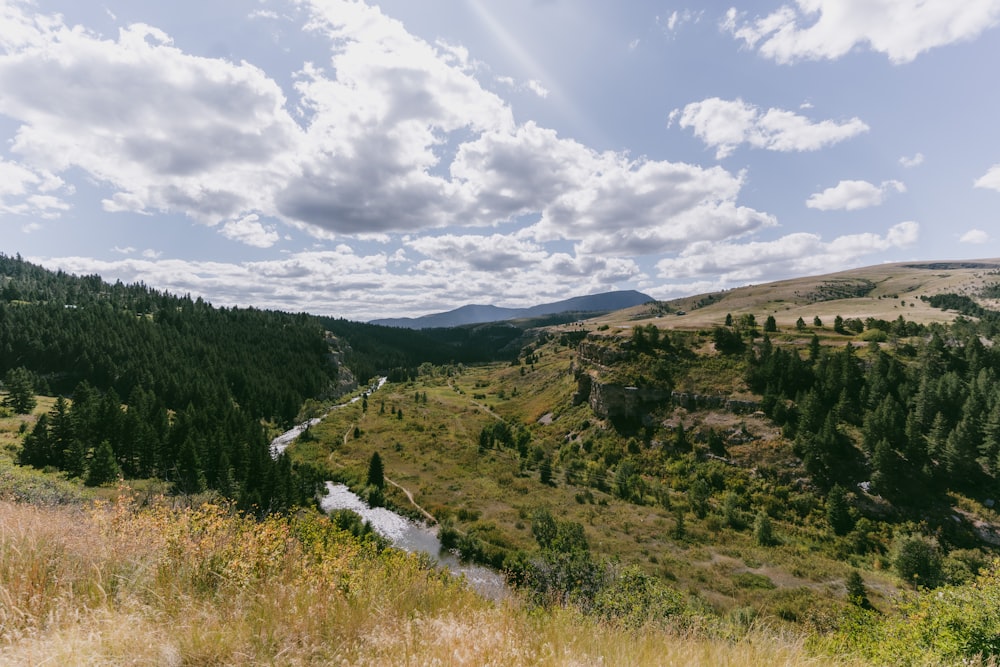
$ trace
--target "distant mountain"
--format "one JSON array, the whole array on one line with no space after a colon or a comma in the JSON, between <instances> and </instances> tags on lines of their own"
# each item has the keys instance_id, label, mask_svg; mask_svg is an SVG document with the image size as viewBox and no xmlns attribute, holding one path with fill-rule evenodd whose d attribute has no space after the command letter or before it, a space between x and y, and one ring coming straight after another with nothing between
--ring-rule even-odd
<instances>
[{"instance_id":1,"label":"distant mountain","mask_svg":"<svg viewBox=\"0 0 1000 667\"><path fill-rule=\"evenodd\" d=\"M591 313L596 312L610 312L646 303L655 300L649 296L634 290L627 290L577 297L552 303L542 304L527 308L504 308L491 305L468 305L446 312L428 315L416 318L393 318L372 320L370 324L415 329L439 328L544 316L567 312Z\"/></svg>"}]
</instances>

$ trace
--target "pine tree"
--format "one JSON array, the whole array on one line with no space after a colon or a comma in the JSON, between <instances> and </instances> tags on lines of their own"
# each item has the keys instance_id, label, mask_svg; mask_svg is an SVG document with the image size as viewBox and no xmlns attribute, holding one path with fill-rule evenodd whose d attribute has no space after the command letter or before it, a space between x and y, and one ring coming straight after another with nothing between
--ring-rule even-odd
<instances>
[{"instance_id":1,"label":"pine tree","mask_svg":"<svg viewBox=\"0 0 1000 667\"><path fill-rule=\"evenodd\" d=\"M846 494L846 490L837 483L831 489L827 497L827 505L826 512L828 522L836 535L845 535L854 527L854 520L850 513L850 509Z\"/></svg>"},{"instance_id":2,"label":"pine tree","mask_svg":"<svg viewBox=\"0 0 1000 667\"><path fill-rule=\"evenodd\" d=\"M105 439L99 444L94 453L85 482L86 486L100 486L116 480L121 474L121 470L115 458L113 450L109 440Z\"/></svg>"},{"instance_id":3,"label":"pine tree","mask_svg":"<svg viewBox=\"0 0 1000 667\"><path fill-rule=\"evenodd\" d=\"M22 465L29 465L39 469L51 464L51 441L49 429L49 418L47 414L41 414L31 431L24 437L22 448L18 456L18 462Z\"/></svg>"},{"instance_id":4,"label":"pine tree","mask_svg":"<svg viewBox=\"0 0 1000 667\"><path fill-rule=\"evenodd\" d=\"M547 456L542 459L539 466L540 482L544 485L552 485L552 466L551 459Z\"/></svg>"},{"instance_id":5,"label":"pine tree","mask_svg":"<svg viewBox=\"0 0 1000 667\"><path fill-rule=\"evenodd\" d=\"M204 491L206 486L204 474L201 466L196 445L193 438L189 436L182 443L178 451L178 458L176 463L178 476L177 485L180 492L186 494L195 494Z\"/></svg>"},{"instance_id":6,"label":"pine tree","mask_svg":"<svg viewBox=\"0 0 1000 667\"><path fill-rule=\"evenodd\" d=\"M16 414L29 414L33 411L37 404L35 397L33 377L30 372L23 367L10 369L3 379L8 393L2 402L3 406L12 408Z\"/></svg>"},{"instance_id":7,"label":"pine tree","mask_svg":"<svg viewBox=\"0 0 1000 667\"><path fill-rule=\"evenodd\" d=\"M862 577L856 569L852 569L846 579L845 584L848 599L852 604L867 610L872 610L874 608L867 596L867 590Z\"/></svg>"},{"instance_id":8,"label":"pine tree","mask_svg":"<svg viewBox=\"0 0 1000 667\"><path fill-rule=\"evenodd\" d=\"M369 462L366 485L380 489L384 487L385 483L383 462L378 452L373 452Z\"/></svg>"},{"instance_id":9,"label":"pine tree","mask_svg":"<svg viewBox=\"0 0 1000 667\"><path fill-rule=\"evenodd\" d=\"M772 523L770 518L762 509L756 516L754 523L754 541L759 546L772 546L775 542Z\"/></svg>"}]
</instances>

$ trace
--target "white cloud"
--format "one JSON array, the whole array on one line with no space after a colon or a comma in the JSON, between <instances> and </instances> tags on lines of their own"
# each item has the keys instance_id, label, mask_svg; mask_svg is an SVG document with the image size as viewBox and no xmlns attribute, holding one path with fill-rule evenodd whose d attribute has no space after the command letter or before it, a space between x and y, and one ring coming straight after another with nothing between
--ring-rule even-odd
<instances>
[{"instance_id":1,"label":"white cloud","mask_svg":"<svg viewBox=\"0 0 1000 667\"><path fill-rule=\"evenodd\" d=\"M829 272L850 266L868 254L906 247L916 243L919 233L919 225L914 222L902 222L890 228L884 236L868 233L841 236L825 243L819 235L810 233L793 233L772 241L741 244L704 242L690 245L678 257L661 260L657 265L660 277L669 280L684 280L714 278L722 283L730 284L763 281L789 275L805 275Z\"/></svg>"},{"instance_id":2,"label":"white cloud","mask_svg":"<svg viewBox=\"0 0 1000 667\"><path fill-rule=\"evenodd\" d=\"M966 232L958 239L960 243L971 243L976 245L980 245L984 243L989 243L990 239L990 235L980 229L971 229Z\"/></svg>"},{"instance_id":3,"label":"white cloud","mask_svg":"<svg viewBox=\"0 0 1000 667\"><path fill-rule=\"evenodd\" d=\"M833 187L826 189L822 192L811 195L806 202L807 207L822 210L856 210L881 205L890 191L905 192L906 188L902 182L894 180L885 181L878 186L863 180L843 180Z\"/></svg>"},{"instance_id":4,"label":"white cloud","mask_svg":"<svg viewBox=\"0 0 1000 667\"><path fill-rule=\"evenodd\" d=\"M130 246L122 247L116 245L116 246L112 247L112 251L119 254L127 255L131 254L135 252L136 248Z\"/></svg>"},{"instance_id":5,"label":"white cloud","mask_svg":"<svg viewBox=\"0 0 1000 667\"><path fill-rule=\"evenodd\" d=\"M923 164L925 158L922 153L919 152L911 157L909 156L904 156L899 159L900 165L906 168L912 168Z\"/></svg>"},{"instance_id":6,"label":"white cloud","mask_svg":"<svg viewBox=\"0 0 1000 667\"><path fill-rule=\"evenodd\" d=\"M60 178L45 170L38 170L16 162L6 161L0 158L0 213L19 215L32 215L45 218L56 218L61 212L70 209L69 203L51 193L61 191L67 194L73 194L74 188L68 185Z\"/></svg>"},{"instance_id":7,"label":"white cloud","mask_svg":"<svg viewBox=\"0 0 1000 667\"><path fill-rule=\"evenodd\" d=\"M309 16L308 31L330 41L330 67L308 64L295 77L302 126L293 120L279 85L254 65L186 55L159 29L139 24L123 28L115 40L64 25L59 17L35 17L24 29L1 32L12 46L0 59L0 111L20 123L13 149L36 174L78 169L115 191L101 201L105 211L151 214L179 211L208 224L220 224L223 235L263 248L275 244L280 236L265 220L279 220L326 240L345 235L386 243L390 236L445 227L488 227L528 215L538 218L531 231L538 242L564 240L578 243L577 254L648 254L681 248L690 241L730 239L776 223L772 216L737 204L744 177L723 170L602 153L532 123L517 125L510 107L475 79L466 49L418 39L376 7L346 0L300 3ZM766 145L775 150L801 149L834 140L825 125L811 126L773 110L755 119L754 135L767 134ZM57 202L38 199L36 203L57 214Z\"/></svg>"},{"instance_id":8,"label":"white cloud","mask_svg":"<svg viewBox=\"0 0 1000 667\"><path fill-rule=\"evenodd\" d=\"M744 13L732 8L727 13L721 27L751 48L757 48L762 55L781 63L790 63L800 60L838 59L861 45L886 55L896 64L909 62L930 49L975 38L1000 22L1000 0L977 0L965 2L953 0L797 0L797 6L785 5L770 14L747 21Z\"/></svg>"},{"instance_id":9,"label":"white cloud","mask_svg":"<svg viewBox=\"0 0 1000 667\"><path fill-rule=\"evenodd\" d=\"M974 187L990 189L1000 191L1000 164L995 164L984 175L975 181Z\"/></svg>"},{"instance_id":10,"label":"white cloud","mask_svg":"<svg viewBox=\"0 0 1000 667\"><path fill-rule=\"evenodd\" d=\"M708 145L716 148L716 159L723 159L744 143L756 148L777 151L813 151L853 137L869 130L869 126L856 117L840 123L830 120L815 122L791 111L774 108L765 111L740 99L726 100L714 97L686 105L683 110L675 109L670 115L670 123L677 119L681 128L692 128L694 134Z\"/></svg>"},{"instance_id":11,"label":"white cloud","mask_svg":"<svg viewBox=\"0 0 1000 667\"><path fill-rule=\"evenodd\" d=\"M530 90L538 96L542 98L547 98L550 92L542 83L536 80L529 80L527 84L528 89Z\"/></svg>"},{"instance_id":12,"label":"white cloud","mask_svg":"<svg viewBox=\"0 0 1000 667\"><path fill-rule=\"evenodd\" d=\"M136 23L120 30L116 40L104 39L82 28L63 25L59 17L33 16L36 29L15 39L0 33L8 51L0 56L0 111L20 123L11 150L34 168L56 173L77 167L118 192L103 203L108 211L178 210L208 223L254 209L270 209L266 195L275 189L275 174L288 166L284 154L298 143L300 131L284 109L285 99L279 87L260 70L248 64L190 56L173 46L168 35L150 26Z\"/></svg>"},{"instance_id":13,"label":"white cloud","mask_svg":"<svg viewBox=\"0 0 1000 667\"><path fill-rule=\"evenodd\" d=\"M39 231L43 228L41 224L36 222L30 222L25 224L21 228L22 232L26 234L30 234Z\"/></svg>"},{"instance_id":14,"label":"white cloud","mask_svg":"<svg viewBox=\"0 0 1000 667\"><path fill-rule=\"evenodd\" d=\"M506 220L530 213L541 212L540 220L528 230L538 241L571 240L580 242L579 251L586 253L647 255L680 248L687 242L705 239L723 239L742 235L776 223L772 216L735 204L743 182L742 175L734 175L719 167L707 169L686 164L629 159L622 154L596 152L572 140L558 138L555 132L529 123L514 133L493 132L462 146L450 170L472 203L464 218L468 220Z\"/></svg>"},{"instance_id":15,"label":"white cloud","mask_svg":"<svg viewBox=\"0 0 1000 667\"><path fill-rule=\"evenodd\" d=\"M220 233L227 238L259 248L267 248L272 246L279 240L279 236L273 227L266 227L259 222L259 216L251 214L238 220L229 221L220 229Z\"/></svg>"},{"instance_id":16,"label":"white cloud","mask_svg":"<svg viewBox=\"0 0 1000 667\"><path fill-rule=\"evenodd\" d=\"M971 229L962 235L959 240L961 243L978 244L984 244L990 242L990 237L988 233L979 229Z\"/></svg>"},{"instance_id":17,"label":"white cloud","mask_svg":"<svg viewBox=\"0 0 1000 667\"><path fill-rule=\"evenodd\" d=\"M482 271L501 271L515 268L520 269L534 265L547 258L548 254L542 247L530 241L509 236L495 234L490 236L458 235L429 236L414 239L409 242L408 246L423 255L438 260L450 262L454 265Z\"/></svg>"},{"instance_id":18,"label":"white cloud","mask_svg":"<svg viewBox=\"0 0 1000 667\"><path fill-rule=\"evenodd\" d=\"M675 10L665 17L656 16L656 23L667 33L674 33L680 29L684 24L699 22L705 11L695 11L687 9L681 11Z\"/></svg>"}]
</instances>

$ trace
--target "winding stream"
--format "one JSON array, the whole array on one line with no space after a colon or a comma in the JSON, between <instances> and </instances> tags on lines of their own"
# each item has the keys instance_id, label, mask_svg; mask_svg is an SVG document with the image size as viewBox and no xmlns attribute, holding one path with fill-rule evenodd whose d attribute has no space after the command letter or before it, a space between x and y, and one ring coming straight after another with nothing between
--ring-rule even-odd
<instances>
[{"instance_id":1,"label":"winding stream","mask_svg":"<svg viewBox=\"0 0 1000 667\"><path fill-rule=\"evenodd\" d=\"M345 485L326 481L327 494L320 499L320 508L326 512L345 509L355 512L377 532L390 541L393 546L411 552L425 553L436 559L439 565L458 575L464 575L470 586L483 596L495 600L501 599L507 595L508 590L502 576L482 566L461 563L453 554L442 549L435 530L384 508L371 508ZM322 421L328 412L322 416L300 424L273 439L271 443L272 454L276 456L282 452L306 429ZM369 395L384 385L387 379L382 377L366 391ZM345 403L332 407L331 411L352 404L362 399L358 396Z\"/></svg>"}]
</instances>

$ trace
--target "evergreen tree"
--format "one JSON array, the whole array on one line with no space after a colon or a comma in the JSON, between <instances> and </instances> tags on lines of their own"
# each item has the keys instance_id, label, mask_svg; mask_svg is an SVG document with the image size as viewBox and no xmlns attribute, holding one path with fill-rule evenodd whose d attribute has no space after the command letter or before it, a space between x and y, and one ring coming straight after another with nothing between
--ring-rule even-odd
<instances>
[{"instance_id":1,"label":"evergreen tree","mask_svg":"<svg viewBox=\"0 0 1000 667\"><path fill-rule=\"evenodd\" d=\"M24 438L21 450L18 455L18 462L22 465L28 465L37 468L43 468L51 463L51 444L49 428L49 418L47 414L41 414L32 429Z\"/></svg>"},{"instance_id":2,"label":"evergreen tree","mask_svg":"<svg viewBox=\"0 0 1000 667\"><path fill-rule=\"evenodd\" d=\"M17 414L29 414L33 411L37 404L35 397L33 377L30 372L22 366L7 371L3 381L8 393L2 402L3 406L11 408Z\"/></svg>"},{"instance_id":3,"label":"evergreen tree","mask_svg":"<svg viewBox=\"0 0 1000 667\"><path fill-rule=\"evenodd\" d=\"M770 518L762 509L756 516L754 523L754 541L759 546L772 546L775 542L772 523Z\"/></svg>"},{"instance_id":4,"label":"evergreen tree","mask_svg":"<svg viewBox=\"0 0 1000 667\"><path fill-rule=\"evenodd\" d=\"M47 463L65 470L64 453L72 450L74 441L73 423L68 402L60 395L49 414L51 429L50 433L51 441L51 453Z\"/></svg>"},{"instance_id":5,"label":"evergreen tree","mask_svg":"<svg viewBox=\"0 0 1000 667\"><path fill-rule=\"evenodd\" d=\"M369 462L366 485L380 489L384 487L385 483L383 463L381 458L378 452L373 452Z\"/></svg>"},{"instance_id":6,"label":"evergreen tree","mask_svg":"<svg viewBox=\"0 0 1000 667\"><path fill-rule=\"evenodd\" d=\"M198 454L197 446L193 438L189 436L182 443L178 451L178 458L176 463L177 475L177 487L180 492L186 494L196 494L205 490L206 482Z\"/></svg>"},{"instance_id":7,"label":"evergreen tree","mask_svg":"<svg viewBox=\"0 0 1000 667\"><path fill-rule=\"evenodd\" d=\"M117 462L110 442L106 438L96 447L85 482L86 486L100 486L116 480L122 474Z\"/></svg>"},{"instance_id":8,"label":"evergreen tree","mask_svg":"<svg viewBox=\"0 0 1000 667\"><path fill-rule=\"evenodd\" d=\"M835 484L828 494L826 512L828 522L836 535L846 535L854 526L854 520L850 513L849 503L847 499L846 490L838 484Z\"/></svg>"},{"instance_id":9,"label":"evergreen tree","mask_svg":"<svg viewBox=\"0 0 1000 667\"><path fill-rule=\"evenodd\" d=\"M773 315L768 315L765 321L764 328L763 327L764 332L777 332L777 328L776 321Z\"/></svg>"},{"instance_id":10,"label":"evergreen tree","mask_svg":"<svg viewBox=\"0 0 1000 667\"><path fill-rule=\"evenodd\" d=\"M947 438L943 455L946 470L952 483L961 486L966 485L979 471L977 460L978 449L974 434L974 428L967 419L962 419L951 432Z\"/></svg>"},{"instance_id":11,"label":"evergreen tree","mask_svg":"<svg viewBox=\"0 0 1000 667\"><path fill-rule=\"evenodd\" d=\"M552 485L552 466L551 459L546 456L541 460L539 467L540 482L544 485Z\"/></svg>"},{"instance_id":12,"label":"evergreen tree","mask_svg":"<svg viewBox=\"0 0 1000 667\"><path fill-rule=\"evenodd\" d=\"M856 569L852 569L845 582L848 600L854 605L867 610L872 610L874 608L867 596L867 589L861 575Z\"/></svg>"}]
</instances>

